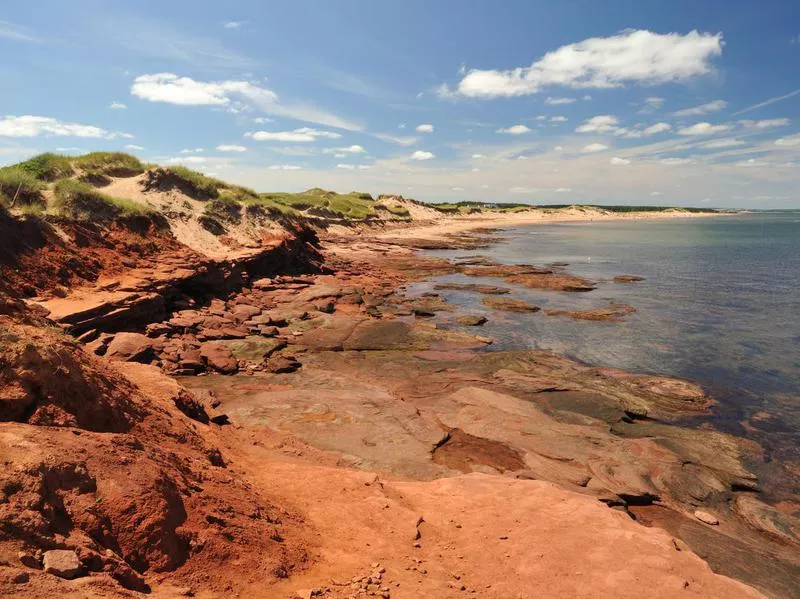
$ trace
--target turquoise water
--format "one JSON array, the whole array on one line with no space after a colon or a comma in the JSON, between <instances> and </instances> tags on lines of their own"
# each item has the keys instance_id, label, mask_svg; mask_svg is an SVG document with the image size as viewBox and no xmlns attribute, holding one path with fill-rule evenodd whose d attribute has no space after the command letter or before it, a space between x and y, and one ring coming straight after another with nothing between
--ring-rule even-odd
<instances>
[{"instance_id":1,"label":"turquoise water","mask_svg":"<svg viewBox=\"0 0 800 599\"><path fill-rule=\"evenodd\" d=\"M586 322L537 314L500 314L484 308L476 294L448 291L439 292L453 303L490 318L483 331L497 339L496 348L545 348L594 364L692 379L702 384L721 402L713 417L716 427L756 437L778 458L797 460L800 416L800 212L780 212L691 219L652 221L615 221L527 226L502 232L504 241L479 252L449 251L431 253L453 257L479 253L504 263L570 263L566 270L598 282L598 290L588 293L547 292L514 287L511 295L547 308L590 309L618 300L637 309L621 323ZM507 285L500 279L454 276L437 279ZM618 274L642 275L646 282L619 285L611 280Z\"/></svg>"}]
</instances>

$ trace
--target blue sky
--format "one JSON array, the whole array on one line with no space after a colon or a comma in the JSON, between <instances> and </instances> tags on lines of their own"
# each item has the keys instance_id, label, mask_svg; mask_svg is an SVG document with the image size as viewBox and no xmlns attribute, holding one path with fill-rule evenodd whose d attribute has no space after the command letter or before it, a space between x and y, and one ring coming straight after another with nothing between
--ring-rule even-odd
<instances>
[{"instance_id":1,"label":"blue sky","mask_svg":"<svg viewBox=\"0 0 800 599\"><path fill-rule=\"evenodd\" d=\"M401 194L429 201L466 199L542 203L645 203L747 207L800 207L800 3L793 1L704 0L660 2L408 0L401 3L357 1L260 2L152 1L120 2L42 0L36 3L6 2L0 8L0 164L11 163L41 151L82 152L98 149L125 150L151 162L185 165L262 191L324 188Z\"/></svg>"}]
</instances>

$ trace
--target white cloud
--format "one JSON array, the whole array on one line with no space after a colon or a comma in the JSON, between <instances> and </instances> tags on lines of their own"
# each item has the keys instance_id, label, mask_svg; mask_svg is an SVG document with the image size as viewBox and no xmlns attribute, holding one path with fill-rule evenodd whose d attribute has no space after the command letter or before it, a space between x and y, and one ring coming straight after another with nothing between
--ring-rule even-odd
<instances>
[{"instance_id":1,"label":"white cloud","mask_svg":"<svg viewBox=\"0 0 800 599\"><path fill-rule=\"evenodd\" d=\"M376 133L372 136L382 141L402 146L408 146L413 145L419 142L420 138L411 136L396 136L388 134Z\"/></svg>"},{"instance_id":2,"label":"white cloud","mask_svg":"<svg viewBox=\"0 0 800 599\"><path fill-rule=\"evenodd\" d=\"M547 120L547 116L543 115L537 115L535 118L535 120L539 121L543 121Z\"/></svg>"},{"instance_id":3,"label":"white cloud","mask_svg":"<svg viewBox=\"0 0 800 599\"><path fill-rule=\"evenodd\" d=\"M18 41L32 43L42 43L42 40L32 35L27 28L5 21L0 21L0 38L7 39L14 41Z\"/></svg>"},{"instance_id":4,"label":"white cloud","mask_svg":"<svg viewBox=\"0 0 800 599\"><path fill-rule=\"evenodd\" d=\"M575 102L576 100L575 98L563 97L548 97L545 99L545 103L551 105L557 105L570 104Z\"/></svg>"},{"instance_id":5,"label":"white cloud","mask_svg":"<svg viewBox=\"0 0 800 599\"><path fill-rule=\"evenodd\" d=\"M304 127L290 131L273 132L265 131L248 132L244 136L250 138L256 141L271 141L294 142L306 143L315 141L318 138L322 138L337 139L342 137L339 133L331 132Z\"/></svg>"},{"instance_id":6,"label":"white cloud","mask_svg":"<svg viewBox=\"0 0 800 599\"><path fill-rule=\"evenodd\" d=\"M295 165L282 164L280 165L273 165L267 166L268 170L284 170L288 171L295 170L299 170L303 167Z\"/></svg>"},{"instance_id":7,"label":"white cloud","mask_svg":"<svg viewBox=\"0 0 800 599\"><path fill-rule=\"evenodd\" d=\"M434 126L431 124L422 124L416 127L416 131L420 133L432 133L434 130Z\"/></svg>"},{"instance_id":8,"label":"white cloud","mask_svg":"<svg viewBox=\"0 0 800 599\"><path fill-rule=\"evenodd\" d=\"M432 152L419 150L414 152L411 156L411 160L417 160L421 161L428 160L435 158L435 154L432 153Z\"/></svg>"},{"instance_id":9,"label":"white cloud","mask_svg":"<svg viewBox=\"0 0 800 599\"><path fill-rule=\"evenodd\" d=\"M474 159L481 159L485 157L484 155L475 153L477 154L473 154L472 157Z\"/></svg>"},{"instance_id":10,"label":"white cloud","mask_svg":"<svg viewBox=\"0 0 800 599\"><path fill-rule=\"evenodd\" d=\"M125 144L124 149L135 151L140 151L146 149L143 147L138 145L132 144Z\"/></svg>"},{"instance_id":11,"label":"white cloud","mask_svg":"<svg viewBox=\"0 0 800 599\"><path fill-rule=\"evenodd\" d=\"M451 187L451 191L459 192L464 191L464 188L455 186L456 187Z\"/></svg>"},{"instance_id":12,"label":"white cloud","mask_svg":"<svg viewBox=\"0 0 800 599\"><path fill-rule=\"evenodd\" d=\"M661 196L662 194L662 192L658 191L653 191L648 195L655 196Z\"/></svg>"},{"instance_id":13,"label":"white cloud","mask_svg":"<svg viewBox=\"0 0 800 599\"><path fill-rule=\"evenodd\" d=\"M677 134L685 136L709 135L723 132L729 130L731 126L725 125L713 125L707 122L700 122L688 127L678 129Z\"/></svg>"},{"instance_id":14,"label":"white cloud","mask_svg":"<svg viewBox=\"0 0 800 599\"><path fill-rule=\"evenodd\" d=\"M791 147L800 146L800 134L795 135L783 138L780 138L775 141L775 145L786 147Z\"/></svg>"},{"instance_id":15,"label":"white cloud","mask_svg":"<svg viewBox=\"0 0 800 599\"><path fill-rule=\"evenodd\" d=\"M189 164L193 165L204 164L209 160L205 157L199 156L182 156L168 159L166 163L173 164Z\"/></svg>"},{"instance_id":16,"label":"white cloud","mask_svg":"<svg viewBox=\"0 0 800 599\"><path fill-rule=\"evenodd\" d=\"M644 30L627 30L613 36L592 38L564 46L547 53L528 67L522 67L509 70L470 70L461 80L453 92L446 85L439 89L439 96L458 95L475 98L509 97L538 93L542 87L556 85L577 88L605 88L620 87L627 83L656 84L679 81L712 72L711 59L722 54L722 34L699 33L695 30L683 35L676 33L659 34Z\"/></svg>"},{"instance_id":17,"label":"white cloud","mask_svg":"<svg viewBox=\"0 0 800 599\"><path fill-rule=\"evenodd\" d=\"M568 121L568 118L563 116L555 116L550 119L550 122L564 122Z\"/></svg>"},{"instance_id":18,"label":"white cloud","mask_svg":"<svg viewBox=\"0 0 800 599\"><path fill-rule=\"evenodd\" d=\"M515 186L508 189L509 193L520 194L530 194L538 192L538 188L521 186Z\"/></svg>"},{"instance_id":19,"label":"white cloud","mask_svg":"<svg viewBox=\"0 0 800 599\"><path fill-rule=\"evenodd\" d=\"M603 151L609 149L609 146L599 143L594 143L584 146L581 150L582 153L593 153Z\"/></svg>"},{"instance_id":20,"label":"white cloud","mask_svg":"<svg viewBox=\"0 0 800 599\"><path fill-rule=\"evenodd\" d=\"M82 149L77 147L57 147L56 146L55 151L61 153L79 152L83 150Z\"/></svg>"},{"instance_id":21,"label":"white cloud","mask_svg":"<svg viewBox=\"0 0 800 599\"><path fill-rule=\"evenodd\" d=\"M527 133L531 131L531 129L524 125L518 124L507 128L501 128L496 130L497 133L501 133L515 135L519 135Z\"/></svg>"},{"instance_id":22,"label":"white cloud","mask_svg":"<svg viewBox=\"0 0 800 599\"><path fill-rule=\"evenodd\" d=\"M179 152L182 154L199 153L205 152L203 148L195 148L193 149L183 149Z\"/></svg>"},{"instance_id":23,"label":"white cloud","mask_svg":"<svg viewBox=\"0 0 800 599\"><path fill-rule=\"evenodd\" d=\"M704 115L722 110L729 104L723 100L716 100L701 105L672 112L673 116L680 117Z\"/></svg>"},{"instance_id":24,"label":"white cloud","mask_svg":"<svg viewBox=\"0 0 800 599\"><path fill-rule=\"evenodd\" d=\"M267 117L257 117L253 119L253 122L257 124L264 124L272 122L275 120Z\"/></svg>"},{"instance_id":25,"label":"white cloud","mask_svg":"<svg viewBox=\"0 0 800 599\"><path fill-rule=\"evenodd\" d=\"M576 129L576 132L585 133L601 133L610 131L616 129L618 125L618 119L611 115L599 115L586 120L585 120L583 124Z\"/></svg>"},{"instance_id":26,"label":"white cloud","mask_svg":"<svg viewBox=\"0 0 800 599\"><path fill-rule=\"evenodd\" d=\"M340 148L330 148L323 150L323 153L329 154L333 153L337 157L343 157L347 154L361 154L366 152L365 148L360 145L351 145L351 146Z\"/></svg>"},{"instance_id":27,"label":"white cloud","mask_svg":"<svg viewBox=\"0 0 800 599\"><path fill-rule=\"evenodd\" d=\"M617 157L612 157L610 160L610 164L620 166L629 165L631 161L628 159Z\"/></svg>"},{"instance_id":28,"label":"white cloud","mask_svg":"<svg viewBox=\"0 0 800 599\"><path fill-rule=\"evenodd\" d=\"M649 136L669 131L673 128L667 123L663 122L659 122L644 129L641 133L645 136Z\"/></svg>"},{"instance_id":29,"label":"white cloud","mask_svg":"<svg viewBox=\"0 0 800 599\"><path fill-rule=\"evenodd\" d=\"M683 165L692 163L694 160L686 158L668 157L670 158L664 158L658 161L662 164L667 165Z\"/></svg>"},{"instance_id":30,"label":"white cloud","mask_svg":"<svg viewBox=\"0 0 800 599\"><path fill-rule=\"evenodd\" d=\"M716 149L734 147L745 145L745 142L741 140L729 138L730 139L722 139L714 140L702 143L700 147L708 149Z\"/></svg>"},{"instance_id":31,"label":"white cloud","mask_svg":"<svg viewBox=\"0 0 800 599\"><path fill-rule=\"evenodd\" d=\"M556 188L554 191L557 193L567 193L572 191L572 189L567 187L563 187L559 188Z\"/></svg>"},{"instance_id":32,"label":"white cloud","mask_svg":"<svg viewBox=\"0 0 800 599\"><path fill-rule=\"evenodd\" d=\"M275 92L246 81L234 80L203 82L169 73L159 73L137 76L131 88L131 93L135 96L153 102L161 102L185 106L219 106L235 112L241 110L242 106L251 106L268 114L300 120L348 130L361 130L361 126L326 112L313 106L298 104L281 104Z\"/></svg>"},{"instance_id":33,"label":"white cloud","mask_svg":"<svg viewBox=\"0 0 800 599\"><path fill-rule=\"evenodd\" d=\"M246 152L247 148L244 146L233 144L221 144L216 147L217 150L223 152Z\"/></svg>"},{"instance_id":34,"label":"white cloud","mask_svg":"<svg viewBox=\"0 0 800 599\"><path fill-rule=\"evenodd\" d=\"M405 123L399 123L397 127L398 129L402 130L407 128L407 124Z\"/></svg>"},{"instance_id":35,"label":"white cloud","mask_svg":"<svg viewBox=\"0 0 800 599\"><path fill-rule=\"evenodd\" d=\"M242 27L244 25L248 23L248 21L230 21L225 23L224 22L223 27L226 29L238 29Z\"/></svg>"},{"instance_id":36,"label":"white cloud","mask_svg":"<svg viewBox=\"0 0 800 599\"><path fill-rule=\"evenodd\" d=\"M765 129L774 127L787 126L790 122L788 118L777 118L775 119L753 120L740 120L738 123L747 128L760 129Z\"/></svg>"},{"instance_id":37,"label":"white cloud","mask_svg":"<svg viewBox=\"0 0 800 599\"><path fill-rule=\"evenodd\" d=\"M360 164L362 165L344 164L336 164L336 168L340 169L349 170L365 170L370 168L370 165L366 165Z\"/></svg>"},{"instance_id":38,"label":"white cloud","mask_svg":"<svg viewBox=\"0 0 800 599\"><path fill-rule=\"evenodd\" d=\"M127 136L120 133L108 131L95 126L64 122L53 118L27 115L20 117L8 115L0 118L0 136L14 137L61 136L67 137L98 138L111 139Z\"/></svg>"},{"instance_id":39,"label":"white cloud","mask_svg":"<svg viewBox=\"0 0 800 599\"><path fill-rule=\"evenodd\" d=\"M127 109L127 105L123 103L118 102L114 101L116 102L112 102L109 106L110 109L118 110L122 110Z\"/></svg>"}]
</instances>

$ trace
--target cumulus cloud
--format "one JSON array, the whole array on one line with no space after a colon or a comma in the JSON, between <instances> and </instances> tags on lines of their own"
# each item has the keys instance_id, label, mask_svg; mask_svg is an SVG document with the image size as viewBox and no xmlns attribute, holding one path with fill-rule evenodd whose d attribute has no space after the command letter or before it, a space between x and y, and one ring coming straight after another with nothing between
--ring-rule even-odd
<instances>
[{"instance_id":1,"label":"cumulus cloud","mask_svg":"<svg viewBox=\"0 0 800 599\"><path fill-rule=\"evenodd\" d=\"M722 34L701 33L695 30L684 35L677 33L660 34L644 30L627 30L613 36L591 38L561 47L546 54L529 66L506 70L486 70L474 69L467 72L453 91L443 85L439 90L439 95L444 97L456 95L474 98L489 98L519 96L537 93L544 87L556 85L577 88L611 88L633 83L648 85L679 81L710 73L712 69L711 60L722 53Z\"/></svg>"},{"instance_id":2,"label":"cumulus cloud","mask_svg":"<svg viewBox=\"0 0 800 599\"><path fill-rule=\"evenodd\" d=\"M688 158L669 157L659 160L660 163L666 165L682 165L689 164L693 162L693 160Z\"/></svg>"},{"instance_id":3,"label":"cumulus cloud","mask_svg":"<svg viewBox=\"0 0 800 599\"><path fill-rule=\"evenodd\" d=\"M267 166L268 170L288 170L286 171L295 170L299 170L302 168L301 166L285 164L281 164L279 165L273 165Z\"/></svg>"},{"instance_id":4,"label":"cumulus cloud","mask_svg":"<svg viewBox=\"0 0 800 599\"><path fill-rule=\"evenodd\" d=\"M340 148L331 148L323 150L323 153L329 154L332 153L338 157L342 157L347 154L361 154L366 152L365 148L360 145L351 145L351 146Z\"/></svg>"},{"instance_id":5,"label":"cumulus cloud","mask_svg":"<svg viewBox=\"0 0 800 599\"><path fill-rule=\"evenodd\" d=\"M716 112L722 110L727 107L728 103L723 100L717 100L697 106L676 111L672 113L675 117L697 116Z\"/></svg>"},{"instance_id":6,"label":"cumulus cloud","mask_svg":"<svg viewBox=\"0 0 800 599\"><path fill-rule=\"evenodd\" d=\"M199 156L182 156L178 157L169 158L166 162L169 164L183 164L198 165L206 163L209 160L205 157Z\"/></svg>"},{"instance_id":7,"label":"cumulus cloud","mask_svg":"<svg viewBox=\"0 0 800 599\"><path fill-rule=\"evenodd\" d=\"M779 146L786 147L791 147L800 146L800 134L791 136L777 139L774 143Z\"/></svg>"},{"instance_id":8,"label":"cumulus cloud","mask_svg":"<svg viewBox=\"0 0 800 599\"><path fill-rule=\"evenodd\" d=\"M585 120L583 124L576 129L576 132L585 133L602 133L614 130L618 127L618 120L615 116L609 115L599 115L586 120Z\"/></svg>"},{"instance_id":9,"label":"cumulus cloud","mask_svg":"<svg viewBox=\"0 0 800 599\"><path fill-rule=\"evenodd\" d=\"M713 125L707 122L701 122L690 126L678 129L677 134L685 136L710 135L724 132L730 129L730 125Z\"/></svg>"},{"instance_id":10,"label":"cumulus cloud","mask_svg":"<svg viewBox=\"0 0 800 599\"><path fill-rule=\"evenodd\" d=\"M603 151L609 149L609 146L599 143L594 143L584 146L581 150L582 153L593 153Z\"/></svg>"},{"instance_id":11,"label":"cumulus cloud","mask_svg":"<svg viewBox=\"0 0 800 599\"><path fill-rule=\"evenodd\" d=\"M0 119L0 136L13 137L27 137L48 136L94 138L114 139L118 137L133 137L128 134L108 131L99 127L88 125L60 121L54 118L28 115L20 116L7 115Z\"/></svg>"},{"instance_id":12,"label":"cumulus cloud","mask_svg":"<svg viewBox=\"0 0 800 599\"><path fill-rule=\"evenodd\" d=\"M216 147L217 150L223 152L246 152L247 148L244 146L233 144L221 144Z\"/></svg>"},{"instance_id":13,"label":"cumulus cloud","mask_svg":"<svg viewBox=\"0 0 800 599\"><path fill-rule=\"evenodd\" d=\"M118 110L122 110L127 109L127 105L123 103L118 102L114 101L116 102L112 102L109 106L110 109Z\"/></svg>"},{"instance_id":14,"label":"cumulus cloud","mask_svg":"<svg viewBox=\"0 0 800 599\"><path fill-rule=\"evenodd\" d=\"M610 164L614 165L621 166L629 165L631 161L628 159L623 158L619 157L612 157L610 160Z\"/></svg>"},{"instance_id":15,"label":"cumulus cloud","mask_svg":"<svg viewBox=\"0 0 800 599\"><path fill-rule=\"evenodd\" d=\"M246 106L252 107L268 114L300 120L348 130L362 130L359 125L326 112L313 106L298 104L284 104L280 102L277 93L244 80L200 81L170 73L145 74L136 77L130 90L134 96L150 101L186 106L214 106L223 107L236 113Z\"/></svg>"},{"instance_id":16,"label":"cumulus cloud","mask_svg":"<svg viewBox=\"0 0 800 599\"><path fill-rule=\"evenodd\" d=\"M569 104L573 103L577 100L575 98L563 97L548 97L544 100L546 104L554 105L558 105Z\"/></svg>"},{"instance_id":17,"label":"cumulus cloud","mask_svg":"<svg viewBox=\"0 0 800 599\"><path fill-rule=\"evenodd\" d=\"M663 122L659 122L644 129L642 132L644 136L649 136L669 131L673 128L667 123Z\"/></svg>"},{"instance_id":18,"label":"cumulus cloud","mask_svg":"<svg viewBox=\"0 0 800 599\"><path fill-rule=\"evenodd\" d=\"M422 161L429 160L435 158L435 154L431 152L427 151L417 150L409 157L413 160L417 160Z\"/></svg>"},{"instance_id":19,"label":"cumulus cloud","mask_svg":"<svg viewBox=\"0 0 800 599\"><path fill-rule=\"evenodd\" d=\"M253 119L253 122L257 124L264 124L272 122L275 120L267 117L257 117Z\"/></svg>"},{"instance_id":20,"label":"cumulus cloud","mask_svg":"<svg viewBox=\"0 0 800 599\"><path fill-rule=\"evenodd\" d=\"M182 154L200 153L204 152L204 148L194 148L192 149L183 149L179 152Z\"/></svg>"},{"instance_id":21,"label":"cumulus cloud","mask_svg":"<svg viewBox=\"0 0 800 599\"><path fill-rule=\"evenodd\" d=\"M248 21L230 21L225 23L224 22L223 27L226 29L238 29L242 27L243 25L247 24Z\"/></svg>"},{"instance_id":22,"label":"cumulus cloud","mask_svg":"<svg viewBox=\"0 0 800 599\"><path fill-rule=\"evenodd\" d=\"M664 105L665 99L661 97L651 96L645 99L642 110L639 112L648 113L653 112L659 109Z\"/></svg>"},{"instance_id":23,"label":"cumulus cloud","mask_svg":"<svg viewBox=\"0 0 800 599\"><path fill-rule=\"evenodd\" d=\"M563 116L555 116L550 119L550 122L564 122L568 121L568 118Z\"/></svg>"},{"instance_id":24,"label":"cumulus cloud","mask_svg":"<svg viewBox=\"0 0 800 599\"><path fill-rule=\"evenodd\" d=\"M293 142L305 143L314 141L318 138L322 138L337 139L342 137L337 133L305 127L289 131L281 131L277 132L263 131L249 132L244 135L256 141L270 141Z\"/></svg>"},{"instance_id":25,"label":"cumulus cloud","mask_svg":"<svg viewBox=\"0 0 800 599\"><path fill-rule=\"evenodd\" d=\"M130 144L126 144L123 149L125 149L133 151L140 151L146 149L143 147L138 145Z\"/></svg>"},{"instance_id":26,"label":"cumulus cloud","mask_svg":"<svg viewBox=\"0 0 800 599\"><path fill-rule=\"evenodd\" d=\"M481 159L485 157L484 155L476 153L477 154L473 154L472 157L474 159Z\"/></svg>"},{"instance_id":27,"label":"cumulus cloud","mask_svg":"<svg viewBox=\"0 0 800 599\"><path fill-rule=\"evenodd\" d=\"M434 126L431 124L420 124L420 125L416 127L416 131L420 133L430 133L434 131Z\"/></svg>"},{"instance_id":28,"label":"cumulus cloud","mask_svg":"<svg viewBox=\"0 0 800 599\"><path fill-rule=\"evenodd\" d=\"M517 124L507 128L501 128L496 130L497 133L509 134L514 135L521 135L527 133L532 130L526 126L521 124Z\"/></svg>"}]
</instances>

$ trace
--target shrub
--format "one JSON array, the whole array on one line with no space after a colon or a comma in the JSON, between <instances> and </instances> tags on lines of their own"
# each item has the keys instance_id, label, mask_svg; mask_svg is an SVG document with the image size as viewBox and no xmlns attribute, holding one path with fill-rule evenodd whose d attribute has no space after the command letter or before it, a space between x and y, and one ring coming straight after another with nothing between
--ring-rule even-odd
<instances>
[{"instance_id":1,"label":"shrub","mask_svg":"<svg viewBox=\"0 0 800 599\"><path fill-rule=\"evenodd\" d=\"M34 206L43 207L45 203L42 192L45 185L33 175L17 166L8 168L0 169L0 202L10 205L16 196L16 205L21 206Z\"/></svg>"},{"instance_id":2,"label":"shrub","mask_svg":"<svg viewBox=\"0 0 800 599\"><path fill-rule=\"evenodd\" d=\"M202 200L218 198L220 189L228 188L229 186L223 182L182 166L162 168L158 167L147 171L147 177L143 185L146 191L153 190L167 191L176 188L185 194L195 199Z\"/></svg>"},{"instance_id":3,"label":"shrub","mask_svg":"<svg viewBox=\"0 0 800 599\"><path fill-rule=\"evenodd\" d=\"M73 161L74 165L82 170L87 178L95 177L99 178L111 176L112 177L130 177L140 174L145 171L143 164L135 157L126 153L116 152L93 152L91 153L77 157Z\"/></svg>"},{"instance_id":4,"label":"shrub","mask_svg":"<svg viewBox=\"0 0 800 599\"><path fill-rule=\"evenodd\" d=\"M106 222L120 217L135 216L152 216L154 211L133 201L114 197L101 193L86 183L69 179L65 179L56 183L54 190L55 201L53 206L60 215L69 218L97 222Z\"/></svg>"},{"instance_id":5,"label":"shrub","mask_svg":"<svg viewBox=\"0 0 800 599\"><path fill-rule=\"evenodd\" d=\"M52 153L43 153L15 166L41 181L54 181L63 178L73 176L74 170L69 157Z\"/></svg>"}]
</instances>

